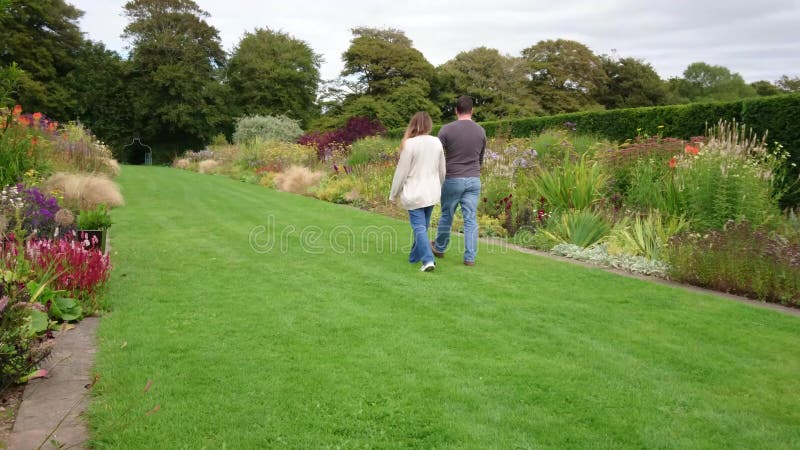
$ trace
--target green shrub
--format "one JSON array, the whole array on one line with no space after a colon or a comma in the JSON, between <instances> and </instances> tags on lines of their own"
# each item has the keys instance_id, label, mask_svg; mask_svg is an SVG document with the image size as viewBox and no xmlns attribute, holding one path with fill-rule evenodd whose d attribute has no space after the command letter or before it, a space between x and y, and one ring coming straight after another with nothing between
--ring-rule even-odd
<instances>
[{"instance_id":1,"label":"green shrub","mask_svg":"<svg viewBox=\"0 0 800 450\"><path fill-rule=\"evenodd\" d=\"M310 167L316 164L317 160L315 148L309 146L285 142L273 141L266 141L259 139L255 139L239 146L240 150L238 157L240 166L251 168L268 167L272 171L278 171L293 165Z\"/></svg>"},{"instance_id":2,"label":"green shrub","mask_svg":"<svg viewBox=\"0 0 800 450\"><path fill-rule=\"evenodd\" d=\"M355 180L355 189L359 193L360 197L359 201L363 203L363 206L376 206L388 204L388 194L391 188L395 167L395 162L381 162L377 163L362 164L353 168L351 175Z\"/></svg>"},{"instance_id":3,"label":"green shrub","mask_svg":"<svg viewBox=\"0 0 800 450\"><path fill-rule=\"evenodd\" d=\"M99 230L108 229L113 224L107 208L104 204L102 204L93 209L84 210L80 211L77 220L77 227L81 230Z\"/></svg>"},{"instance_id":4,"label":"green shrub","mask_svg":"<svg viewBox=\"0 0 800 450\"><path fill-rule=\"evenodd\" d=\"M800 244L789 242L779 236L772 236L762 229L752 227L748 222L729 223L720 231L713 231L707 234L683 234L670 239L667 251L671 279L721 291L744 295L767 301L794 306L800 305Z\"/></svg>"},{"instance_id":5,"label":"green shrub","mask_svg":"<svg viewBox=\"0 0 800 450\"><path fill-rule=\"evenodd\" d=\"M396 139L390 139L377 136L372 136L357 141L352 144L349 156L347 160L347 165L352 166L382 161L394 161L395 155L400 145L400 140Z\"/></svg>"},{"instance_id":6,"label":"green shrub","mask_svg":"<svg viewBox=\"0 0 800 450\"><path fill-rule=\"evenodd\" d=\"M642 256L650 260L663 260L662 252L670 237L678 234L688 229L688 223L683 217L665 216L655 210L644 216L638 216L631 220L625 219L617 223L611 235L612 253L619 253Z\"/></svg>"},{"instance_id":7,"label":"green shrub","mask_svg":"<svg viewBox=\"0 0 800 450\"><path fill-rule=\"evenodd\" d=\"M28 313L27 309L8 304L8 297L1 297L0 302L3 308L0 308L0 391L12 383L16 382L31 370L32 366L31 337L27 327Z\"/></svg>"},{"instance_id":8,"label":"green shrub","mask_svg":"<svg viewBox=\"0 0 800 450\"><path fill-rule=\"evenodd\" d=\"M313 193L315 197L328 202L337 203L352 203L360 198L356 186L356 181L354 177L349 175L341 174L324 178L319 186Z\"/></svg>"},{"instance_id":9,"label":"green shrub","mask_svg":"<svg viewBox=\"0 0 800 450\"><path fill-rule=\"evenodd\" d=\"M542 170L533 178L532 182L537 190L546 199L549 209L553 211L584 210L590 207L600 200L608 179L597 163L589 161L584 155L574 162L568 155L564 159L563 166L554 168L550 170Z\"/></svg>"},{"instance_id":10,"label":"green shrub","mask_svg":"<svg viewBox=\"0 0 800 450\"><path fill-rule=\"evenodd\" d=\"M535 230L526 227L518 230L511 239L511 242L520 246L547 252L551 250L551 249L560 242L553 238L551 234L544 233L539 229Z\"/></svg>"},{"instance_id":11,"label":"green shrub","mask_svg":"<svg viewBox=\"0 0 800 450\"><path fill-rule=\"evenodd\" d=\"M669 161L672 157L683 153L686 141L674 138L664 138L656 137L638 138L632 141L627 141L618 146L609 143L599 144L596 154L596 158L602 166L604 172L610 176L611 190L622 196L627 196L633 177L640 171L636 166L642 162L646 162L659 168L667 174L669 166Z\"/></svg>"},{"instance_id":12,"label":"green shrub","mask_svg":"<svg viewBox=\"0 0 800 450\"><path fill-rule=\"evenodd\" d=\"M47 162L45 148L47 141L43 139L40 132L35 127L22 122L23 118L14 114L5 116L0 110L0 187L12 184L22 180L26 172L33 170L42 171Z\"/></svg>"},{"instance_id":13,"label":"green shrub","mask_svg":"<svg viewBox=\"0 0 800 450\"><path fill-rule=\"evenodd\" d=\"M680 198L680 202L696 231L719 229L729 220L745 219L758 225L779 214L773 186L774 174L784 162L782 158L768 152L765 142L757 139L742 126L722 122L709 132L708 141L700 145L698 155L688 154L678 160L676 166L675 182Z\"/></svg>"},{"instance_id":14,"label":"green shrub","mask_svg":"<svg viewBox=\"0 0 800 450\"><path fill-rule=\"evenodd\" d=\"M644 212L652 210L659 210L676 215L682 214L683 208L683 198L678 190L674 181L674 171L669 161L663 161L663 158L652 158L645 160L640 160L630 169L627 191L625 194L624 201L627 207Z\"/></svg>"},{"instance_id":15,"label":"green shrub","mask_svg":"<svg viewBox=\"0 0 800 450\"><path fill-rule=\"evenodd\" d=\"M230 145L226 136L222 133L219 133L213 137L210 144L210 147L215 148L220 147L224 147Z\"/></svg>"},{"instance_id":16,"label":"green shrub","mask_svg":"<svg viewBox=\"0 0 800 450\"><path fill-rule=\"evenodd\" d=\"M234 142L238 144L245 144L256 140L267 141L295 142L303 133L298 120L292 119L285 116L268 116L254 115L252 116L246 116L238 119L233 137Z\"/></svg>"},{"instance_id":17,"label":"green shrub","mask_svg":"<svg viewBox=\"0 0 800 450\"><path fill-rule=\"evenodd\" d=\"M546 226L542 231L551 239L560 243L567 243L586 248L598 242L608 235L610 231L610 226L604 218L588 210L574 210L565 212L557 218L549 220Z\"/></svg>"}]
</instances>

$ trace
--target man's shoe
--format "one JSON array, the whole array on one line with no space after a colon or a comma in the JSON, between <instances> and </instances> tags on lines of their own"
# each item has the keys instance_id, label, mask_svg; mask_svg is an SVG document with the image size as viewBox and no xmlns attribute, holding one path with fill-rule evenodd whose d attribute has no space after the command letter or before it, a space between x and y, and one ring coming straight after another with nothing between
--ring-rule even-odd
<instances>
[{"instance_id":1,"label":"man's shoe","mask_svg":"<svg viewBox=\"0 0 800 450\"><path fill-rule=\"evenodd\" d=\"M464 261L464 265L467 266L475 266L475 262L473 261Z\"/></svg>"},{"instance_id":2,"label":"man's shoe","mask_svg":"<svg viewBox=\"0 0 800 450\"><path fill-rule=\"evenodd\" d=\"M420 270L424 272L430 272L434 270L435 268L435 263L431 261L432 262L423 263Z\"/></svg>"},{"instance_id":3,"label":"man's shoe","mask_svg":"<svg viewBox=\"0 0 800 450\"><path fill-rule=\"evenodd\" d=\"M432 253L438 258L444 258L445 255L444 252L440 252L435 249L435 241L430 241L430 242Z\"/></svg>"}]
</instances>

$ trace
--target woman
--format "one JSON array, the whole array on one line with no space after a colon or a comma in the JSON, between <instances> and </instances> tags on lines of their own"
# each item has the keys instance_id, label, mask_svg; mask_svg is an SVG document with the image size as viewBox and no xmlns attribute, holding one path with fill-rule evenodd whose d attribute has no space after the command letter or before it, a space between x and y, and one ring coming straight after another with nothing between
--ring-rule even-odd
<instances>
[{"instance_id":1,"label":"woman","mask_svg":"<svg viewBox=\"0 0 800 450\"><path fill-rule=\"evenodd\" d=\"M432 128L432 118L425 112L418 112L412 117L406 130L401 144L399 161L394 176L389 199L393 202L397 201L400 206L408 211L411 225L414 235L414 244L408 259L410 263L422 262L421 270L427 272L435 269L434 257L428 238L428 230L433 206L439 202L446 171L445 159L442 145L438 138L430 135Z\"/></svg>"}]
</instances>

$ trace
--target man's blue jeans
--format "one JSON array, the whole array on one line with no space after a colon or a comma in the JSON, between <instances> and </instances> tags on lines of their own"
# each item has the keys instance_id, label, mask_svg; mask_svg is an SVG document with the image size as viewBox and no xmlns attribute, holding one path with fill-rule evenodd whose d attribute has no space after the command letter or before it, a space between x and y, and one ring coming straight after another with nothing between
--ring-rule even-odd
<instances>
[{"instance_id":1,"label":"man's blue jeans","mask_svg":"<svg viewBox=\"0 0 800 450\"><path fill-rule=\"evenodd\" d=\"M414 243L408 259L410 263L421 262L426 263L434 261L434 256L431 249L429 241L428 232L433 205L408 211L410 222L414 235Z\"/></svg>"},{"instance_id":2,"label":"man's blue jeans","mask_svg":"<svg viewBox=\"0 0 800 450\"><path fill-rule=\"evenodd\" d=\"M478 235L477 209L481 186L480 177L468 177L466 178L447 178L442 186L441 205L441 218L438 225L437 236L435 242L435 251L444 252L449 245L452 223L456 208L460 204L464 223L464 237L465 245L464 262L474 262L477 254Z\"/></svg>"}]
</instances>

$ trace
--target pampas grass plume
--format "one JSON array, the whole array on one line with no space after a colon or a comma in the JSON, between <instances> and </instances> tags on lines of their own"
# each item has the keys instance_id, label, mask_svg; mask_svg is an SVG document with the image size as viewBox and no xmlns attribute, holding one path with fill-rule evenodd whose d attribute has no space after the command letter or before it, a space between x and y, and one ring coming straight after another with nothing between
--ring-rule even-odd
<instances>
[{"instance_id":1,"label":"pampas grass plume","mask_svg":"<svg viewBox=\"0 0 800 450\"><path fill-rule=\"evenodd\" d=\"M116 183L104 175L90 174L81 174L58 172L46 180L44 184L50 190L56 190L62 193L66 204L77 209L93 209L102 204L112 207L121 206L125 203Z\"/></svg>"},{"instance_id":2,"label":"pampas grass plume","mask_svg":"<svg viewBox=\"0 0 800 450\"><path fill-rule=\"evenodd\" d=\"M275 177L275 184L279 190L300 194L307 194L309 189L320 181L323 174L320 172L314 172L307 168L302 166L292 166Z\"/></svg>"}]
</instances>

